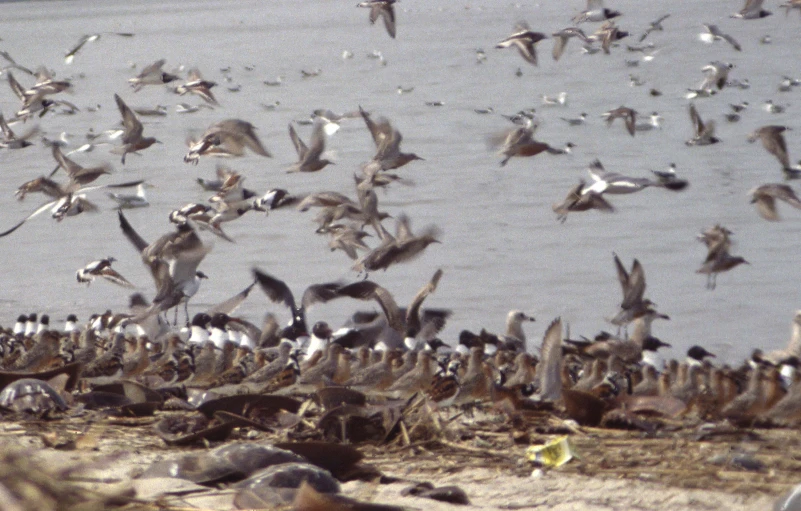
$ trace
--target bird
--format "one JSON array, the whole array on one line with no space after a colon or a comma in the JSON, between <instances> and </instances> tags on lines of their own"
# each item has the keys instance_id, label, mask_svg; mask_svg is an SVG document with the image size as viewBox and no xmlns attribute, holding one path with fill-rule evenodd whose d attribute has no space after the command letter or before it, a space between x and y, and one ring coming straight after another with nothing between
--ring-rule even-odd
<instances>
[{"instance_id":1,"label":"bird","mask_svg":"<svg viewBox=\"0 0 801 511\"><path fill-rule=\"evenodd\" d=\"M65 64L69 65L73 63L74 59L79 51L88 43L99 40L101 37L101 33L83 35L79 40L67 53L64 58ZM110 34L126 38L133 37L134 33L112 32L104 32L103 34Z\"/></svg>"},{"instance_id":2,"label":"bird","mask_svg":"<svg viewBox=\"0 0 801 511\"><path fill-rule=\"evenodd\" d=\"M551 152L553 149L546 143L538 141L533 138L535 129L530 127L521 126L491 137L488 140L489 144L495 146L500 146L499 155L506 157L500 162L500 166L505 166L512 157L526 157L535 156L546 151Z\"/></svg>"},{"instance_id":3,"label":"bird","mask_svg":"<svg viewBox=\"0 0 801 511\"><path fill-rule=\"evenodd\" d=\"M86 283L88 286L97 276L102 277L113 283L124 287L133 288L134 286L126 279L110 266L116 259L109 257L107 258L91 262L84 267L76 272L76 278L79 283Z\"/></svg>"},{"instance_id":4,"label":"bird","mask_svg":"<svg viewBox=\"0 0 801 511\"><path fill-rule=\"evenodd\" d=\"M596 192L582 193L585 187L585 182L580 179L578 184L571 188L563 202L552 205L552 209L557 215L557 220L563 223L566 221L568 212L574 212L587 211L593 209L597 209L604 212L613 212L614 208L602 195Z\"/></svg>"},{"instance_id":5,"label":"bird","mask_svg":"<svg viewBox=\"0 0 801 511\"><path fill-rule=\"evenodd\" d=\"M623 119L627 130L631 136L635 135L636 118L637 112L630 108L622 106L615 109L608 111L601 116L606 119L607 126L610 126L615 119L619 118Z\"/></svg>"},{"instance_id":6,"label":"bird","mask_svg":"<svg viewBox=\"0 0 801 511\"><path fill-rule=\"evenodd\" d=\"M731 16L732 18L736 18L748 20L764 18L772 14L771 12L764 9L762 7L764 0L746 0L744 7L739 11Z\"/></svg>"},{"instance_id":7,"label":"bird","mask_svg":"<svg viewBox=\"0 0 801 511\"><path fill-rule=\"evenodd\" d=\"M665 30L662 24L663 21L670 17L670 14L660 16L658 19L650 22L648 27L643 34L639 37L639 42L643 42L652 32L657 31L661 31Z\"/></svg>"},{"instance_id":8,"label":"bird","mask_svg":"<svg viewBox=\"0 0 801 511\"><path fill-rule=\"evenodd\" d=\"M383 243L357 260L352 267L353 270L362 273L382 269L386 270L389 266L417 258L431 243L438 243L439 229L435 226L431 226L423 230L421 234L413 234L410 227L410 222L407 216L402 214L397 218L396 227L396 237L387 236Z\"/></svg>"},{"instance_id":9,"label":"bird","mask_svg":"<svg viewBox=\"0 0 801 511\"><path fill-rule=\"evenodd\" d=\"M261 156L271 157L271 155L256 135L255 128L251 123L238 119L227 119L212 124L197 141L191 140L189 146L189 151L184 158L184 162L197 164L201 156L232 157L244 156L246 148Z\"/></svg>"},{"instance_id":10,"label":"bird","mask_svg":"<svg viewBox=\"0 0 801 511\"><path fill-rule=\"evenodd\" d=\"M15 149L20 149L34 145L29 140L39 132L39 128L35 126L27 131L24 135L18 136L12 131L1 112L0 114L0 130L2 133L2 139L0 139L0 148Z\"/></svg>"},{"instance_id":11,"label":"bird","mask_svg":"<svg viewBox=\"0 0 801 511\"><path fill-rule=\"evenodd\" d=\"M210 89L217 85L215 82L204 80L201 74L197 68L193 68L188 71L187 80L184 84L178 86L174 89L177 94L182 95L189 93L194 94L202 98L205 102L216 105L218 103Z\"/></svg>"},{"instance_id":12,"label":"bird","mask_svg":"<svg viewBox=\"0 0 801 511\"><path fill-rule=\"evenodd\" d=\"M66 189L68 191L93 182L102 175L110 174L111 167L106 164L95 167L85 168L65 156L58 145L52 145L52 155L58 164L48 177L52 178L59 169L63 169L68 174L70 181Z\"/></svg>"},{"instance_id":13,"label":"bird","mask_svg":"<svg viewBox=\"0 0 801 511\"><path fill-rule=\"evenodd\" d=\"M740 44L730 35L722 32L717 25L705 23L701 25L707 30L699 35L699 39L704 42L710 44L717 40L722 40L728 43L737 51L742 51Z\"/></svg>"},{"instance_id":14,"label":"bird","mask_svg":"<svg viewBox=\"0 0 801 511\"><path fill-rule=\"evenodd\" d=\"M586 44L590 44L591 41L579 27L568 27L551 34L554 39L554 44L552 54L554 61L558 61L564 53L568 42L571 38L576 37Z\"/></svg>"},{"instance_id":15,"label":"bird","mask_svg":"<svg viewBox=\"0 0 801 511\"><path fill-rule=\"evenodd\" d=\"M536 32L532 31L527 23L523 22L519 22L515 27L513 34L496 44L496 48L500 48L516 47L523 59L535 66L537 65L537 58L535 44L543 39L547 39L546 35L540 32Z\"/></svg>"},{"instance_id":16,"label":"bird","mask_svg":"<svg viewBox=\"0 0 801 511\"><path fill-rule=\"evenodd\" d=\"M584 188L581 192L583 194L595 193L600 194L625 194L637 192L655 184L654 182L646 178L633 178L622 175L618 173L606 171L600 161L597 159L590 163L588 171L594 182L588 187Z\"/></svg>"},{"instance_id":17,"label":"bird","mask_svg":"<svg viewBox=\"0 0 801 511\"><path fill-rule=\"evenodd\" d=\"M783 133L789 129L785 126L771 125L767 125L759 128L749 135L748 141L752 143L759 139L766 151L775 156L782 166L782 168L786 173L790 168L789 157L786 142Z\"/></svg>"},{"instance_id":18,"label":"bird","mask_svg":"<svg viewBox=\"0 0 801 511\"><path fill-rule=\"evenodd\" d=\"M188 300L197 293L201 280L208 277L196 269L211 249L202 242L189 222L178 225L176 230L161 236L155 241L149 244L135 231L119 208L118 218L124 235L140 254L143 263L150 271L156 286L156 294L152 305L143 316L148 316L165 311L184 302L186 318L188 322ZM177 321L177 308L175 313Z\"/></svg>"},{"instance_id":19,"label":"bird","mask_svg":"<svg viewBox=\"0 0 801 511\"><path fill-rule=\"evenodd\" d=\"M67 101L50 99L47 97L72 87L70 83L65 81L54 81L43 68L37 75L39 81L30 89L23 88L10 71L7 71L8 81L13 93L17 96L22 103L21 108L15 113L16 117L24 120L38 112L40 118L43 116L54 106L59 104L67 106L74 112L79 111L78 107Z\"/></svg>"},{"instance_id":20,"label":"bird","mask_svg":"<svg viewBox=\"0 0 801 511\"><path fill-rule=\"evenodd\" d=\"M160 85L169 83L178 79L178 76L164 71L162 69L167 60L160 59L147 66L135 77L128 80L135 92L140 91L145 85Z\"/></svg>"},{"instance_id":21,"label":"bird","mask_svg":"<svg viewBox=\"0 0 801 511\"><path fill-rule=\"evenodd\" d=\"M112 150L112 153L121 154L121 161L124 165L127 153L138 153L138 151L148 148L159 141L153 137L143 137L143 126L135 114L125 103L117 93L114 97L122 117L124 127L124 131L121 138L122 145Z\"/></svg>"},{"instance_id":22,"label":"bird","mask_svg":"<svg viewBox=\"0 0 801 511\"><path fill-rule=\"evenodd\" d=\"M396 26L395 13L393 5L396 0L369 0L358 3L357 7L370 8L369 18L372 25L378 20L379 16L383 19L386 30L390 37L394 39L396 36Z\"/></svg>"},{"instance_id":23,"label":"bird","mask_svg":"<svg viewBox=\"0 0 801 511\"><path fill-rule=\"evenodd\" d=\"M612 20L608 20L589 38L595 41L600 40L603 52L608 55L612 52L610 51L612 44L626 37L628 37L629 33L618 28Z\"/></svg>"},{"instance_id":24,"label":"bird","mask_svg":"<svg viewBox=\"0 0 801 511\"><path fill-rule=\"evenodd\" d=\"M402 141L402 137L399 131L392 126L388 120L380 118L376 121L372 120L369 113L365 111L359 105L359 111L367 127L371 134L377 149L376 154L368 165L375 166L380 170L389 170L401 167L415 160L422 160L424 159L413 153L403 153L400 149L400 145Z\"/></svg>"},{"instance_id":25,"label":"bird","mask_svg":"<svg viewBox=\"0 0 801 511\"><path fill-rule=\"evenodd\" d=\"M657 313L651 300L644 297L646 286L644 270L640 262L635 257L631 269L628 273L617 255L613 253L618 278L623 294L623 299L620 305L620 310L610 322L618 326L624 326L633 321L648 315L652 319L659 317L663 319L670 319L666 316Z\"/></svg>"},{"instance_id":26,"label":"bird","mask_svg":"<svg viewBox=\"0 0 801 511\"><path fill-rule=\"evenodd\" d=\"M750 192L752 204L756 204L757 210L761 217L767 220L774 221L780 220L776 209L776 199L783 201L797 209L801 209L801 201L791 187L785 184L770 183L761 185Z\"/></svg>"},{"instance_id":27,"label":"bird","mask_svg":"<svg viewBox=\"0 0 801 511\"><path fill-rule=\"evenodd\" d=\"M734 66L734 64L717 61L715 61L701 68L705 76L704 80L699 87L700 90L705 91L711 91L715 86L719 90L723 89L728 80L728 73Z\"/></svg>"},{"instance_id":28,"label":"bird","mask_svg":"<svg viewBox=\"0 0 801 511\"><path fill-rule=\"evenodd\" d=\"M137 186L136 194L124 194L111 192L106 195L117 203L117 208L128 209L146 207L150 205L150 204L146 196L146 188L154 186L144 182Z\"/></svg>"},{"instance_id":29,"label":"bird","mask_svg":"<svg viewBox=\"0 0 801 511\"><path fill-rule=\"evenodd\" d=\"M570 126L579 126L585 124L587 116L583 111L578 118L564 118L560 117L560 119L566 122Z\"/></svg>"},{"instance_id":30,"label":"bird","mask_svg":"<svg viewBox=\"0 0 801 511\"><path fill-rule=\"evenodd\" d=\"M693 126L694 136L686 141L685 144L689 146L698 146L715 144L721 141L714 136L715 127L715 123L711 120L705 123L701 118L694 104L689 104L689 112L691 121Z\"/></svg>"},{"instance_id":31,"label":"bird","mask_svg":"<svg viewBox=\"0 0 801 511\"><path fill-rule=\"evenodd\" d=\"M323 122L318 120L314 124L312 135L310 141L310 146L308 146L301 140L292 124L289 124L289 134L298 155L299 161L290 168L287 172L315 172L321 170L333 162L324 158L320 158L325 148L325 138Z\"/></svg>"},{"instance_id":32,"label":"bird","mask_svg":"<svg viewBox=\"0 0 801 511\"><path fill-rule=\"evenodd\" d=\"M734 256L729 253L731 242L729 236L732 232L720 226L715 227L703 233L703 241L707 244L708 250L708 254L702 265L695 273L707 274L707 289L714 290L716 286L716 278L718 273L724 272L732 269L741 264L751 264L741 256Z\"/></svg>"},{"instance_id":33,"label":"bird","mask_svg":"<svg viewBox=\"0 0 801 511\"><path fill-rule=\"evenodd\" d=\"M573 18L574 23L579 24L585 22L599 22L608 20L620 16L622 13L603 7L603 0L587 0L587 8Z\"/></svg>"}]
</instances>

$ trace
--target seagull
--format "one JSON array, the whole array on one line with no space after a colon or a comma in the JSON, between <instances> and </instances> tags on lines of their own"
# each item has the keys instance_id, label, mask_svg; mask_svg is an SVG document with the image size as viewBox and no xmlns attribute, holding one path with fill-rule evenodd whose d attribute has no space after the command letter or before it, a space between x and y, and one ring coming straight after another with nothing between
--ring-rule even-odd
<instances>
[{"instance_id":1,"label":"seagull","mask_svg":"<svg viewBox=\"0 0 801 511\"><path fill-rule=\"evenodd\" d=\"M663 31L664 27L662 26L662 22L668 18L671 14L667 14L660 17L656 20L649 23L649 27L645 31L639 38L639 42L643 42L648 36L651 32L656 31Z\"/></svg>"},{"instance_id":2,"label":"seagull","mask_svg":"<svg viewBox=\"0 0 801 511\"><path fill-rule=\"evenodd\" d=\"M255 128L251 123L238 119L227 119L211 125L197 141L190 141L190 150L184 158L185 163L197 164L201 156L232 157L244 156L246 148L259 155L266 157L272 156L263 145L255 133Z\"/></svg>"},{"instance_id":3,"label":"seagull","mask_svg":"<svg viewBox=\"0 0 801 511\"><path fill-rule=\"evenodd\" d=\"M567 102L567 92L562 91L555 97L548 96L546 95L542 95L542 103L547 106L565 106Z\"/></svg>"},{"instance_id":4,"label":"seagull","mask_svg":"<svg viewBox=\"0 0 801 511\"><path fill-rule=\"evenodd\" d=\"M514 46L517 48L521 56L528 62L535 66L537 65L537 60L535 44L540 41L548 37L540 32L533 32L526 22L520 22L515 27L515 32L511 35L497 44L495 48L506 48Z\"/></svg>"},{"instance_id":5,"label":"seagull","mask_svg":"<svg viewBox=\"0 0 801 511\"><path fill-rule=\"evenodd\" d=\"M706 31L699 34L699 39L704 42L710 44L717 40L723 40L730 44L736 51L742 51L740 44L731 36L722 32L716 25L703 23L702 26L705 27Z\"/></svg>"},{"instance_id":6,"label":"seagull","mask_svg":"<svg viewBox=\"0 0 801 511\"><path fill-rule=\"evenodd\" d=\"M630 108L622 106L621 107L614 109L602 114L602 117L606 119L607 126L611 126L612 122L617 118L623 119L625 123L627 131L633 136L635 135L636 118L637 112Z\"/></svg>"},{"instance_id":7,"label":"seagull","mask_svg":"<svg viewBox=\"0 0 801 511\"><path fill-rule=\"evenodd\" d=\"M68 51L64 58L65 64L69 65L73 62L76 55L87 43L96 41L101 38L101 33L83 35L73 48ZM126 38L133 37L134 33L109 32L105 32L102 34L110 34Z\"/></svg>"},{"instance_id":8,"label":"seagull","mask_svg":"<svg viewBox=\"0 0 801 511\"><path fill-rule=\"evenodd\" d=\"M152 185L142 182L137 187L137 191L135 195L116 193L108 193L107 195L118 204L118 208L127 209L146 207L150 205L147 199L145 189L154 187Z\"/></svg>"},{"instance_id":9,"label":"seagull","mask_svg":"<svg viewBox=\"0 0 801 511\"><path fill-rule=\"evenodd\" d=\"M587 8L573 18L574 23L579 24L583 22L599 22L608 20L620 16L622 13L606 8L604 8L602 0L587 0Z\"/></svg>"},{"instance_id":10,"label":"seagull","mask_svg":"<svg viewBox=\"0 0 801 511\"><path fill-rule=\"evenodd\" d=\"M289 133L294 146L298 155L299 161L290 168L287 172L315 172L321 170L330 164L334 164L330 160L320 158L325 148L325 137L323 120L315 121L309 147L301 140L291 123L289 125Z\"/></svg>"},{"instance_id":11,"label":"seagull","mask_svg":"<svg viewBox=\"0 0 801 511\"><path fill-rule=\"evenodd\" d=\"M650 116L648 121L644 123L639 123L635 125L635 131L650 131L656 129L661 129L661 122L663 119L657 112L653 112Z\"/></svg>"},{"instance_id":12,"label":"seagull","mask_svg":"<svg viewBox=\"0 0 801 511\"><path fill-rule=\"evenodd\" d=\"M161 143L153 137L143 137L143 126L135 114L116 93L114 97L121 114L124 127L124 131L122 135L122 145L112 150L113 154L121 154L121 161L124 165L127 153L138 153L138 151L148 148L155 143Z\"/></svg>"},{"instance_id":13,"label":"seagull","mask_svg":"<svg viewBox=\"0 0 801 511\"><path fill-rule=\"evenodd\" d=\"M715 125L713 121L703 122L694 105L691 103L689 107L689 112L695 135L684 143L689 146L710 145L720 142L720 140L714 136Z\"/></svg>"},{"instance_id":14,"label":"seagull","mask_svg":"<svg viewBox=\"0 0 801 511\"><path fill-rule=\"evenodd\" d=\"M798 209L801 209L801 201L790 186L783 184L772 184L764 184L754 189L750 192L752 198L751 203L756 204L758 212L762 218L772 221L778 221L779 217L776 210L776 199L781 200Z\"/></svg>"},{"instance_id":15,"label":"seagull","mask_svg":"<svg viewBox=\"0 0 801 511\"><path fill-rule=\"evenodd\" d=\"M783 171L787 171L790 167L788 152L783 133L790 128L784 126L768 125L759 128L748 137L748 141L752 143L759 139L762 143L766 151L775 156L782 166Z\"/></svg>"},{"instance_id":16,"label":"seagull","mask_svg":"<svg viewBox=\"0 0 801 511\"><path fill-rule=\"evenodd\" d=\"M137 92L147 85L157 85L166 84L178 79L178 76L165 72L162 69L167 60L164 59L160 59L144 68L139 75L128 80L128 81L134 89L134 92Z\"/></svg>"},{"instance_id":17,"label":"seagull","mask_svg":"<svg viewBox=\"0 0 801 511\"><path fill-rule=\"evenodd\" d=\"M733 18L738 18L747 20L764 18L772 14L772 13L761 8L764 0L746 0L744 7L740 11L730 16Z\"/></svg>"},{"instance_id":18,"label":"seagull","mask_svg":"<svg viewBox=\"0 0 801 511\"><path fill-rule=\"evenodd\" d=\"M76 272L77 282L90 284L97 276L102 277L113 283L124 287L133 288L134 286L126 279L111 267L111 264L117 260L110 257L92 262Z\"/></svg>"},{"instance_id":19,"label":"seagull","mask_svg":"<svg viewBox=\"0 0 801 511\"><path fill-rule=\"evenodd\" d=\"M202 241L189 222L178 225L176 230L160 237L149 245L132 227L120 209L118 215L121 231L140 254L143 262L150 271L156 285L156 295L152 304L142 316L148 317L184 303L186 316L188 322L188 300L197 293L202 279L208 278L204 273L196 270L210 250ZM177 322L177 310L174 323Z\"/></svg>"},{"instance_id":20,"label":"seagull","mask_svg":"<svg viewBox=\"0 0 801 511\"><path fill-rule=\"evenodd\" d=\"M733 64L716 61L703 67L702 70L706 75L703 82L699 87L702 90L711 90L715 85L720 91L727 83L729 71L735 66Z\"/></svg>"},{"instance_id":21,"label":"seagull","mask_svg":"<svg viewBox=\"0 0 801 511\"><path fill-rule=\"evenodd\" d=\"M560 117L561 120L565 121L568 125L573 126L579 126L585 124L587 116L583 111L578 118L566 118Z\"/></svg>"},{"instance_id":22,"label":"seagull","mask_svg":"<svg viewBox=\"0 0 801 511\"><path fill-rule=\"evenodd\" d=\"M618 173L606 171L599 160L597 159L590 163L588 171L594 182L588 187L584 188L581 192L582 195L594 193L601 194L605 193L610 194L627 194L637 192L655 184L654 182L646 178L631 178Z\"/></svg>"},{"instance_id":23,"label":"seagull","mask_svg":"<svg viewBox=\"0 0 801 511\"><path fill-rule=\"evenodd\" d=\"M380 15L383 19L385 27L390 37L394 39L396 36L396 25L394 9L393 5L396 0L369 0L358 3L356 7L363 7L371 9L369 17L371 24L374 24Z\"/></svg>"}]
</instances>

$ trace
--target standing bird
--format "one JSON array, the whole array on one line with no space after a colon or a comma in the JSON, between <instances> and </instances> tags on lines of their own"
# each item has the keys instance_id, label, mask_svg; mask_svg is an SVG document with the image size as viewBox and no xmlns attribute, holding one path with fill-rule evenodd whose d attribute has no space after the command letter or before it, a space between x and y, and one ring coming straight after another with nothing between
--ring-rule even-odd
<instances>
[{"instance_id":1,"label":"standing bird","mask_svg":"<svg viewBox=\"0 0 801 511\"><path fill-rule=\"evenodd\" d=\"M371 24L374 24L380 15L383 19L385 27L390 37L394 39L396 36L396 26L394 9L393 5L396 0L369 0L358 3L356 7L363 7L371 9L369 17Z\"/></svg>"},{"instance_id":2,"label":"standing bird","mask_svg":"<svg viewBox=\"0 0 801 511\"><path fill-rule=\"evenodd\" d=\"M135 114L116 93L114 97L123 119L124 131L122 137L122 146L112 149L113 154L122 154L121 161L124 165L127 153L136 153L141 150L148 148L155 143L161 143L153 137L143 137L143 126Z\"/></svg>"},{"instance_id":3,"label":"standing bird","mask_svg":"<svg viewBox=\"0 0 801 511\"><path fill-rule=\"evenodd\" d=\"M528 62L535 66L537 65L537 58L535 44L540 41L547 38L546 34L531 31L529 25L524 22L520 22L515 27L515 32L511 35L497 44L495 48L507 48L513 46L517 48L521 56Z\"/></svg>"},{"instance_id":4,"label":"standing bird","mask_svg":"<svg viewBox=\"0 0 801 511\"><path fill-rule=\"evenodd\" d=\"M801 209L801 201L790 186L783 184L772 184L764 184L754 189L750 193L752 198L751 203L756 204L758 213L763 218L770 221L777 221L779 218L776 208L776 198L783 201L797 209Z\"/></svg>"},{"instance_id":5,"label":"standing bird","mask_svg":"<svg viewBox=\"0 0 801 511\"><path fill-rule=\"evenodd\" d=\"M133 288L134 286L126 279L111 267L111 264L117 260L109 256L108 258L95 261L92 262L76 272L77 282L90 284L97 276L102 277L113 283L124 287Z\"/></svg>"},{"instance_id":6,"label":"standing bird","mask_svg":"<svg viewBox=\"0 0 801 511\"><path fill-rule=\"evenodd\" d=\"M318 120L314 122L313 132L310 141L310 146L307 147L305 143L301 140L292 124L289 124L289 133L298 155L299 161L290 168L287 172L315 172L323 169L328 165L334 163L327 159L320 158L325 148L325 138L323 122Z\"/></svg>"}]
</instances>

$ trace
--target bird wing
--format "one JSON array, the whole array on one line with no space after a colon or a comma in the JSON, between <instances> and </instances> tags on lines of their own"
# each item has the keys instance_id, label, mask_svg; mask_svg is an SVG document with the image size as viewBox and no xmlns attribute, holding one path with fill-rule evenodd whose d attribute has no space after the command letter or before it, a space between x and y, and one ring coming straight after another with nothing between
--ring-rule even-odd
<instances>
[{"instance_id":1,"label":"bird wing","mask_svg":"<svg viewBox=\"0 0 801 511\"><path fill-rule=\"evenodd\" d=\"M562 386L561 382L562 342L562 327L560 318L556 318L547 329L542 342L540 362L537 368L537 373L539 377L541 399L545 401L556 401L560 399Z\"/></svg>"},{"instance_id":2,"label":"bird wing","mask_svg":"<svg viewBox=\"0 0 801 511\"><path fill-rule=\"evenodd\" d=\"M118 210L118 216L120 223L120 227L126 237L140 253L149 245L133 228L128 221L121 210Z\"/></svg>"},{"instance_id":3,"label":"bird wing","mask_svg":"<svg viewBox=\"0 0 801 511\"><path fill-rule=\"evenodd\" d=\"M141 137L143 130L143 126L134 113L123 101L117 93L114 97L121 114L125 131L122 138L124 143L139 139Z\"/></svg>"},{"instance_id":4,"label":"bird wing","mask_svg":"<svg viewBox=\"0 0 801 511\"><path fill-rule=\"evenodd\" d=\"M254 267L252 272L261 289L273 303L282 303L293 311L296 309L294 297L291 291L286 284L286 283Z\"/></svg>"},{"instance_id":5,"label":"bird wing","mask_svg":"<svg viewBox=\"0 0 801 511\"><path fill-rule=\"evenodd\" d=\"M224 301L215 305L206 311L206 312L210 317L217 313L224 313L229 315L233 313L244 301L248 297L250 292L257 282L255 281L238 293Z\"/></svg>"},{"instance_id":6,"label":"bird wing","mask_svg":"<svg viewBox=\"0 0 801 511\"><path fill-rule=\"evenodd\" d=\"M306 145L298 135L293 125L290 122L289 127L289 134L297 153L300 160L303 160L305 156L308 152L308 148Z\"/></svg>"},{"instance_id":7,"label":"bird wing","mask_svg":"<svg viewBox=\"0 0 801 511\"><path fill-rule=\"evenodd\" d=\"M0 233L0 237L6 236L12 233L24 224L28 220L55 206L58 202L62 200L61 198L45 203L40 206L30 214L15 225L11 228L4 232Z\"/></svg>"}]
</instances>

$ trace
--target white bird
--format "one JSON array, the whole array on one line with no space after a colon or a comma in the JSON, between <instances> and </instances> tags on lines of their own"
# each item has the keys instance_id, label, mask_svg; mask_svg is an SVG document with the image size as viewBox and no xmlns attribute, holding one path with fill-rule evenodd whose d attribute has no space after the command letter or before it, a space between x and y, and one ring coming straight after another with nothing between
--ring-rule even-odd
<instances>
[{"instance_id":1,"label":"white bird","mask_svg":"<svg viewBox=\"0 0 801 511\"><path fill-rule=\"evenodd\" d=\"M143 207L149 206L149 202L146 196L145 188L153 188L153 186L145 182L138 184L136 194L107 193L108 197L117 202L119 208L127 209Z\"/></svg>"}]
</instances>

